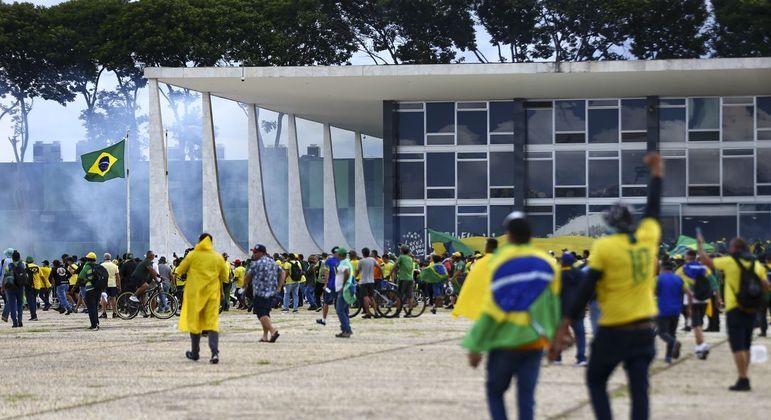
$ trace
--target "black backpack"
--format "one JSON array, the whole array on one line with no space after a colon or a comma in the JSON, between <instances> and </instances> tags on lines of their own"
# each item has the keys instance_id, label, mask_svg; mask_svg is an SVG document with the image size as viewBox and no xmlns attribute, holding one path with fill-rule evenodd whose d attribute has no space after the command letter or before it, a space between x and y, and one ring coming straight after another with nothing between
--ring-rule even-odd
<instances>
[{"instance_id":1,"label":"black backpack","mask_svg":"<svg viewBox=\"0 0 771 420\"><path fill-rule=\"evenodd\" d=\"M31 286L31 278L27 270L25 265L19 261L12 263L12 271L14 279L14 285L17 287L27 287Z\"/></svg>"},{"instance_id":2,"label":"black backpack","mask_svg":"<svg viewBox=\"0 0 771 420\"><path fill-rule=\"evenodd\" d=\"M290 263L290 277L293 281L298 282L302 280L303 272L300 264L295 261L291 262Z\"/></svg>"},{"instance_id":3,"label":"black backpack","mask_svg":"<svg viewBox=\"0 0 771 420\"><path fill-rule=\"evenodd\" d=\"M765 294L762 282L754 270L755 258L750 259L750 269L746 268L737 257L733 256L734 259L740 269L740 284L738 292L736 296L737 302L741 308L747 311L754 312L762 306Z\"/></svg>"},{"instance_id":4,"label":"black backpack","mask_svg":"<svg viewBox=\"0 0 771 420\"><path fill-rule=\"evenodd\" d=\"M702 272L701 274L697 275L694 279L693 293L696 300L703 301L709 300L712 294L712 289L709 280L706 275Z\"/></svg>"},{"instance_id":5,"label":"black backpack","mask_svg":"<svg viewBox=\"0 0 771 420\"><path fill-rule=\"evenodd\" d=\"M90 282L94 288L101 292L107 290L108 279L109 275L106 269L102 265L98 264L92 264L90 276Z\"/></svg>"}]
</instances>

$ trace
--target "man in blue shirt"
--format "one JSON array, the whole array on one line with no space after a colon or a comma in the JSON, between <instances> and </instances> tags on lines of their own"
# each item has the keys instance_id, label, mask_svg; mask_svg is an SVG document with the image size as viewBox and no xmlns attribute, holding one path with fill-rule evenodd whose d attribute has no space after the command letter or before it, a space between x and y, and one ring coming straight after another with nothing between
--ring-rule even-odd
<instances>
[{"instance_id":1,"label":"man in blue shirt","mask_svg":"<svg viewBox=\"0 0 771 420\"><path fill-rule=\"evenodd\" d=\"M337 247L332 247L332 253L324 263L328 268L325 273L324 286L324 293L322 309L322 318L317 320L316 322L321 325L326 325L326 321L330 305L334 305L337 294L335 290L335 279L340 261L336 256Z\"/></svg>"},{"instance_id":2,"label":"man in blue shirt","mask_svg":"<svg viewBox=\"0 0 771 420\"><path fill-rule=\"evenodd\" d=\"M688 313L690 313L692 305L692 293L681 277L672 272L674 265L669 259L661 263L661 272L658 277L657 282L657 290L659 314L658 325L658 336L667 343L665 358L666 363L671 364L673 359L679 358L680 354L681 342L676 339L676 330L679 317L682 310L683 294L687 294L688 298Z\"/></svg>"}]
</instances>

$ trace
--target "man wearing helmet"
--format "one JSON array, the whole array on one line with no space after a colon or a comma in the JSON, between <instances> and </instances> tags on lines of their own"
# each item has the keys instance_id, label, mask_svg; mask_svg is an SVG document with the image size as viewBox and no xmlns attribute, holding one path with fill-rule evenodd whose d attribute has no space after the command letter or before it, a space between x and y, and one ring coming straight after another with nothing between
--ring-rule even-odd
<instances>
[{"instance_id":1,"label":"man wearing helmet","mask_svg":"<svg viewBox=\"0 0 771 420\"><path fill-rule=\"evenodd\" d=\"M593 343L587 373L587 383L595 416L599 419L612 419L607 387L607 381L617 365L623 363L627 374L632 403L631 419L647 419L649 415L648 386L648 374L649 366L655 355L655 319L658 313L654 295L658 249L661 237L660 217L662 181L664 170L662 158L657 152L647 153L644 161L650 172L646 210L639 224L635 226L632 209L628 206L620 203L614 205L603 215L608 228L608 235L595 241L592 250L587 279L579 289L557 332L550 357L556 357L570 334L568 329L572 321L579 318L595 290L601 315Z\"/></svg>"}]
</instances>

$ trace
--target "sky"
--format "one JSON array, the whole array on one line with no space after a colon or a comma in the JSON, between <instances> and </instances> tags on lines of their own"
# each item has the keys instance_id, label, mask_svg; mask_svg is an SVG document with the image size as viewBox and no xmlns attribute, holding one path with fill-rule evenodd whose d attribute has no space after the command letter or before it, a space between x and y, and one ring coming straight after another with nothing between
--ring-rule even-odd
<instances>
[{"instance_id":1,"label":"sky","mask_svg":"<svg viewBox=\"0 0 771 420\"><path fill-rule=\"evenodd\" d=\"M29 117L30 127L30 138L25 161L32 161L33 144L37 141L47 142L60 141L62 150L62 160L67 161L76 161L76 143L85 139L85 130L79 117L86 104L79 95L76 100L63 106L53 101L36 100ZM215 136L218 143L225 144L226 159L236 159L246 154L245 129L245 117L235 104L225 100L213 101ZM10 119L7 115L0 122L0 162L10 162L14 160L12 147L8 139L12 137L13 129ZM477 28L477 42L481 50L488 58L495 57L496 53L489 42L489 35L481 28ZM115 80L111 73L102 76L100 87L111 90L115 85ZM372 64L371 59L360 53L351 58L351 64ZM138 102L142 108L140 113L145 113L149 102L146 88L140 94ZM33 4L47 6L58 4L62 0L31 0ZM312 133L313 138L320 138L320 134L313 131L317 125L307 124L305 132ZM461 55L468 62L476 62L476 58L470 52ZM168 104L162 97L162 107L168 108ZM337 139L333 134L333 142Z\"/></svg>"}]
</instances>

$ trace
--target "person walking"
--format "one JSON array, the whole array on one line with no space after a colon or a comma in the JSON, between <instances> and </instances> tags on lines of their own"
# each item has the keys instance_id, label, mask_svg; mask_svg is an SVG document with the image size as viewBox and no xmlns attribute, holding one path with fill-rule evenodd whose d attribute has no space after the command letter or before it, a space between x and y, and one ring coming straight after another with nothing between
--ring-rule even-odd
<instances>
[{"instance_id":1,"label":"person walking","mask_svg":"<svg viewBox=\"0 0 771 420\"><path fill-rule=\"evenodd\" d=\"M191 350L186 353L186 358L193 361L199 360L201 333L207 332L209 345L211 352L210 364L217 364L219 360L218 334L219 330L218 322L220 302L222 294L222 284L228 280L229 272L225 268L225 261L222 256L213 249L212 236L207 233L202 233L193 251L188 254L182 261L177 271L179 275L187 275L183 302L179 324L179 331L189 332L191 341Z\"/></svg>"},{"instance_id":2,"label":"person walking","mask_svg":"<svg viewBox=\"0 0 771 420\"><path fill-rule=\"evenodd\" d=\"M252 260L245 278L247 286L251 285L252 294L253 298L252 302L253 312L258 318L263 330L263 335L259 342L266 342L275 343L280 335L279 331L273 326L270 316L270 312L273 304L273 300L283 284L285 280L285 273L267 253L267 249L264 245L258 244L252 250Z\"/></svg>"},{"instance_id":3,"label":"person walking","mask_svg":"<svg viewBox=\"0 0 771 420\"><path fill-rule=\"evenodd\" d=\"M37 312L37 298L43 287L43 283L42 274L38 265L34 263L34 257L28 256L25 260L26 269L28 278L31 279L31 283L25 289L25 296L30 313L29 321L38 321Z\"/></svg>"},{"instance_id":4,"label":"person walking","mask_svg":"<svg viewBox=\"0 0 771 420\"><path fill-rule=\"evenodd\" d=\"M334 305L337 297L336 288L336 283L337 271L340 261L337 256L337 251L338 247L332 247L332 254L324 261L325 267L323 271L324 276L323 285L323 293L322 317L315 322L325 327L328 314L329 306Z\"/></svg>"},{"instance_id":5,"label":"person walking","mask_svg":"<svg viewBox=\"0 0 771 420\"><path fill-rule=\"evenodd\" d=\"M710 351L710 345L705 342L703 332L704 318L706 315L708 303L713 297L717 297L717 301L720 303L717 282L712 272L704 265L696 260L696 251L690 249L685 252L685 264L677 269L675 273L680 276L692 293L687 296L693 301L689 309L690 328L693 332L696 346L694 352L699 360L706 360Z\"/></svg>"},{"instance_id":6,"label":"person walking","mask_svg":"<svg viewBox=\"0 0 771 420\"><path fill-rule=\"evenodd\" d=\"M401 255L397 259L392 274L398 284L398 291L401 301L401 305L404 309L406 319L410 314L413 305L414 285L414 261L410 253L410 247L403 244L400 248ZM396 317L400 317L397 313Z\"/></svg>"},{"instance_id":7,"label":"person walking","mask_svg":"<svg viewBox=\"0 0 771 420\"><path fill-rule=\"evenodd\" d=\"M100 330L99 321L99 314L98 309L100 297L102 292L95 287L94 280L94 266L97 265L96 260L97 258L95 252L89 252L85 258L85 262L78 275L77 285L84 291L84 300L87 310L90 322L89 330L96 331Z\"/></svg>"},{"instance_id":8,"label":"person walking","mask_svg":"<svg viewBox=\"0 0 771 420\"><path fill-rule=\"evenodd\" d=\"M23 327L23 308L24 292L29 282L25 264L21 260L20 254L17 250L13 250L10 254L10 258L6 258L3 265L4 269L2 280L2 287L6 300L6 307L12 321L12 328L18 328ZM7 316L4 309L3 320L7 322Z\"/></svg>"},{"instance_id":9,"label":"person walking","mask_svg":"<svg viewBox=\"0 0 771 420\"><path fill-rule=\"evenodd\" d=\"M112 318L118 318L116 300L118 293L118 284L120 284L120 278L119 267L112 261L112 257L110 253L105 253L103 256L103 261L100 265L105 268L108 275L107 287L106 291L107 297L107 303L102 305L102 313L100 317L106 319L107 317L107 307L109 306L112 311Z\"/></svg>"},{"instance_id":10,"label":"person walking","mask_svg":"<svg viewBox=\"0 0 771 420\"><path fill-rule=\"evenodd\" d=\"M40 292L40 297L42 300L44 305L43 307L43 311L47 311L51 308L50 299L50 293L52 286L50 277L51 271L50 262L47 260L43 260L40 268L41 276L43 283L43 287Z\"/></svg>"},{"instance_id":11,"label":"person walking","mask_svg":"<svg viewBox=\"0 0 771 420\"><path fill-rule=\"evenodd\" d=\"M656 292L659 312L658 325L658 335L666 344L665 359L665 363L671 364L673 359L678 359L680 356L681 342L676 339L676 331L679 318L682 309L684 296L688 304L686 313L692 314L692 294L686 283L681 277L673 272L674 265L672 261L668 260L661 263L661 272L657 278Z\"/></svg>"},{"instance_id":12,"label":"person walking","mask_svg":"<svg viewBox=\"0 0 771 420\"><path fill-rule=\"evenodd\" d=\"M286 283L284 287L283 306L282 313L288 313L291 299L293 313L298 313L299 297L299 290L302 284L305 280L302 266L298 260L296 254L290 254L287 261L283 266L286 273Z\"/></svg>"},{"instance_id":13,"label":"person walking","mask_svg":"<svg viewBox=\"0 0 771 420\"><path fill-rule=\"evenodd\" d=\"M228 260L229 256L227 253L223 253L222 256L224 260L224 266L228 273L227 281L223 282L222 303L221 303L223 311L229 311L230 305L230 299L234 277L233 274L233 270Z\"/></svg>"},{"instance_id":14,"label":"person walking","mask_svg":"<svg viewBox=\"0 0 771 420\"><path fill-rule=\"evenodd\" d=\"M348 255L347 250L341 247L337 247L336 252L339 263L336 271L336 275L334 283L336 299L335 308L340 324L341 332L334 336L338 338L350 338L353 333L350 325L350 321L348 311L349 305L343 295L344 289L348 286L348 282L353 280L353 270Z\"/></svg>"},{"instance_id":15,"label":"person walking","mask_svg":"<svg viewBox=\"0 0 771 420\"><path fill-rule=\"evenodd\" d=\"M74 308L67 298L70 286L69 281L69 274L60 260L54 260L51 275L56 295L59 302L58 311L66 315L70 315L74 310Z\"/></svg>"},{"instance_id":16,"label":"person walking","mask_svg":"<svg viewBox=\"0 0 771 420\"><path fill-rule=\"evenodd\" d=\"M560 296L562 313L566 313L576 296L584 277L582 271L574 267L576 260L575 256L569 252L564 252L560 258L561 270L561 294ZM587 360L585 352L586 341L584 324L585 316L585 312L583 312L572 322L570 327L573 331L576 347L576 366L583 367L587 366ZM561 355L560 354L554 362L561 363Z\"/></svg>"},{"instance_id":17,"label":"person walking","mask_svg":"<svg viewBox=\"0 0 771 420\"><path fill-rule=\"evenodd\" d=\"M375 275L375 267L377 263L375 259L371 257L369 248L362 248L363 259L359 260L356 272L356 277L360 278L358 289L358 294L361 298L364 314L363 319L379 318L379 315L375 309L374 293ZM372 307L372 313L369 312Z\"/></svg>"},{"instance_id":18,"label":"person walking","mask_svg":"<svg viewBox=\"0 0 771 420\"><path fill-rule=\"evenodd\" d=\"M532 230L529 222L521 212L513 212L503 221L509 243L495 254L486 266L475 268L477 275L488 277L490 285L482 301L480 315L462 341L462 346L468 350L468 361L471 368L476 368L482 360L482 352L488 352L486 391L489 413L493 420L507 419L504 396L512 381L512 377L516 377L518 417L522 420L534 419L535 413L535 393L543 352L547 348L559 322L560 304L559 300L560 284L560 272L553 258L530 244Z\"/></svg>"}]
</instances>

